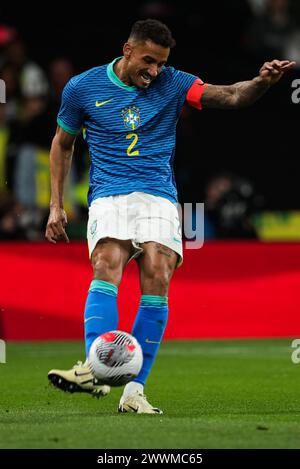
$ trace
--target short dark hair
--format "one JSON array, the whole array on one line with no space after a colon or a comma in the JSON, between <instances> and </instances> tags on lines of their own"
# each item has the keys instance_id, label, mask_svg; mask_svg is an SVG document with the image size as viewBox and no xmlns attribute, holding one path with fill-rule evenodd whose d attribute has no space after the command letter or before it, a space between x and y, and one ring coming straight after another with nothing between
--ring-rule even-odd
<instances>
[{"instance_id":1,"label":"short dark hair","mask_svg":"<svg viewBox=\"0 0 300 469\"><path fill-rule=\"evenodd\" d=\"M148 19L144 20L139 20L134 23L131 30L129 37L133 39L138 41L143 42L150 40L156 44L166 47L170 48L174 47L176 43L169 28L165 24L158 20L154 19Z\"/></svg>"}]
</instances>

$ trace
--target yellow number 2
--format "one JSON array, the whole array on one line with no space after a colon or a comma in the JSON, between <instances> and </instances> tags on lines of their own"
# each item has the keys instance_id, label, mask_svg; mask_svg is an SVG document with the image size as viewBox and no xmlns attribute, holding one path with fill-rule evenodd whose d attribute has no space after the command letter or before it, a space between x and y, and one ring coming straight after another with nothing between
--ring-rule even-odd
<instances>
[{"instance_id":1,"label":"yellow number 2","mask_svg":"<svg viewBox=\"0 0 300 469\"><path fill-rule=\"evenodd\" d=\"M135 133L131 133L126 136L126 139L130 139L133 138L133 141L132 141L127 149L127 155L130 156L137 156L139 155L139 151L138 150L132 151L132 150L137 143L138 139L138 135Z\"/></svg>"}]
</instances>

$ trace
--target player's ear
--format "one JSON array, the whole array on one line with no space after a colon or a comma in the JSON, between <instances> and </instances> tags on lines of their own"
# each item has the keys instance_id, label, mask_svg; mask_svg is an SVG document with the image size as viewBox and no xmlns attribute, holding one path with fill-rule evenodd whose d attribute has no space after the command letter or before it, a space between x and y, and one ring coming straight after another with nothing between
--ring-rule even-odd
<instances>
[{"instance_id":1,"label":"player's ear","mask_svg":"<svg viewBox=\"0 0 300 469\"><path fill-rule=\"evenodd\" d=\"M126 42L123 47L123 54L126 59L129 59L132 53L133 48L132 45L128 42Z\"/></svg>"}]
</instances>

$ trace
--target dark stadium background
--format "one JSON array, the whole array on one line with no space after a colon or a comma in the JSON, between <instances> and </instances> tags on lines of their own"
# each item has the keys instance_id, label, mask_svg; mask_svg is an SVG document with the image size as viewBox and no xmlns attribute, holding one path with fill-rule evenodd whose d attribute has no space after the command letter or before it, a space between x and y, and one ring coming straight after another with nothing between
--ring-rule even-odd
<instances>
[{"instance_id":1,"label":"dark stadium background","mask_svg":"<svg viewBox=\"0 0 300 469\"><path fill-rule=\"evenodd\" d=\"M245 44L247 28L254 17L247 0L228 0L230 1L192 2L135 2L119 3L109 2L94 4L64 5L54 2L32 6L29 2L17 6L12 3L0 6L0 22L15 26L27 44L31 57L46 69L50 60L59 56L66 56L72 60L78 73L90 67L107 62L122 53L122 44L126 39L132 23L137 19L154 16L166 22L173 32L177 45L171 54L170 63L180 69L197 74L205 81L216 84L229 84L256 76L263 61L250 53ZM205 182L219 170L229 170L250 179L265 199L265 209L299 209L299 172L300 168L298 131L300 107L291 102L291 84L293 79L299 76L299 68L290 73L259 102L249 109L236 112L214 110L201 113L190 109L186 122L179 123L176 165L179 192L182 201L202 201ZM296 2L291 3L293 8L300 9ZM266 52L265 60L273 59ZM261 46L261 57L265 55Z\"/></svg>"}]
</instances>

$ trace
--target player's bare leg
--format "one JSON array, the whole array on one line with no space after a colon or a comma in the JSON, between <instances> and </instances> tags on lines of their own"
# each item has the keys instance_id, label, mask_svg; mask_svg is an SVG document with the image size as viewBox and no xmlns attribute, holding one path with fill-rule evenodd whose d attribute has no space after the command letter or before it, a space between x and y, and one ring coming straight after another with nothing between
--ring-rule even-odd
<instances>
[{"instance_id":1,"label":"player's bare leg","mask_svg":"<svg viewBox=\"0 0 300 469\"><path fill-rule=\"evenodd\" d=\"M116 304L116 293L122 277L123 271L131 253L132 249L132 245L130 241L125 241L108 238L99 240L92 254L91 259L93 270L93 280L90 287L85 312L85 326L86 354L87 356L91 344L96 337L101 334L117 327L118 316ZM110 391L110 387L106 385L99 385L91 371L87 359L85 363L79 362L71 370L52 370L48 373L48 377L51 383L56 387L67 392L86 392L98 397L106 396Z\"/></svg>"},{"instance_id":2,"label":"player's bare leg","mask_svg":"<svg viewBox=\"0 0 300 469\"><path fill-rule=\"evenodd\" d=\"M140 282L142 295L140 308L133 327L132 334L136 337L143 349L144 360L142 369L139 375L131 382L126 385L119 406L119 412L129 412L159 414L163 412L160 409L153 406L148 402L144 394L144 385L151 369L160 345L166 325L168 313L167 297L169 285L179 256L170 248L155 242L142 243L143 251L137 260L140 274Z\"/></svg>"},{"instance_id":3,"label":"player's bare leg","mask_svg":"<svg viewBox=\"0 0 300 469\"><path fill-rule=\"evenodd\" d=\"M173 274L178 260L178 254L168 247L156 242L148 242L142 244L143 251L137 259L138 266L139 268L141 292L144 295L156 295L167 296L170 283Z\"/></svg>"},{"instance_id":4,"label":"player's bare leg","mask_svg":"<svg viewBox=\"0 0 300 469\"><path fill-rule=\"evenodd\" d=\"M132 244L130 240L121 240L110 238L104 238L98 242L91 256L91 261L93 269L93 278L96 279L106 281L111 283L118 287L121 281L124 270L133 249Z\"/></svg>"}]
</instances>

